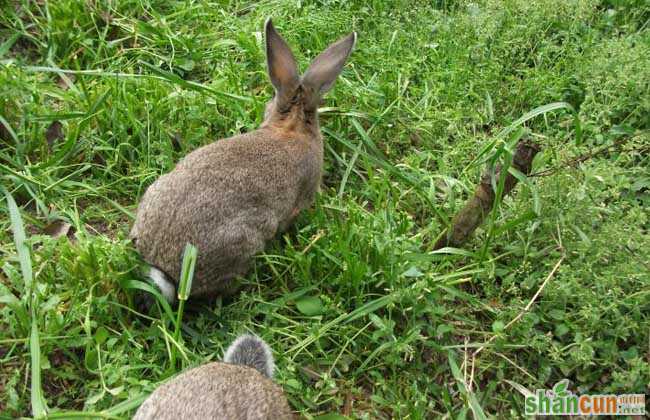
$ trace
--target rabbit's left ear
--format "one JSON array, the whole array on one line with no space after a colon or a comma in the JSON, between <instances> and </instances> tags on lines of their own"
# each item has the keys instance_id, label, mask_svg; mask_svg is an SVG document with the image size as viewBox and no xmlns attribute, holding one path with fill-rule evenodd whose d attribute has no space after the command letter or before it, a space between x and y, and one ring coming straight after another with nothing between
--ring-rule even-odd
<instances>
[{"instance_id":1,"label":"rabbit's left ear","mask_svg":"<svg viewBox=\"0 0 650 420\"><path fill-rule=\"evenodd\" d=\"M285 41L276 30L270 18L265 22L266 45L268 72L273 85L280 98L292 97L300 82L296 61L289 47Z\"/></svg>"},{"instance_id":2,"label":"rabbit's left ear","mask_svg":"<svg viewBox=\"0 0 650 420\"><path fill-rule=\"evenodd\" d=\"M341 72L347 60L353 49L357 39L357 34L354 32L332 44L328 48L315 58L302 78L302 84L310 94L314 96L310 102L317 103L321 96L331 89L336 79Z\"/></svg>"}]
</instances>

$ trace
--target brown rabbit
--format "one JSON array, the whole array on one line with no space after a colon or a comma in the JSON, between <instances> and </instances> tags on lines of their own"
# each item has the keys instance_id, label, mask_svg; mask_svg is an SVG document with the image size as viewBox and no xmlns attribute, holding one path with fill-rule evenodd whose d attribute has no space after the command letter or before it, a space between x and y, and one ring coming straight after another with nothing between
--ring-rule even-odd
<instances>
[{"instance_id":1,"label":"brown rabbit","mask_svg":"<svg viewBox=\"0 0 650 420\"><path fill-rule=\"evenodd\" d=\"M182 252L187 242L199 248L191 296L222 295L234 292L233 280L247 272L253 256L263 250L266 242L288 227L300 211L311 205L320 183L323 161L323 143L318 120L317 110L321 97L333 86L356 42L356 32L331 45L312 62L304 75L300 77L294 56L269 19L265 25L268 72L276 94L267 106L264 120L260 128L252 132L217 141L196 150L179 162L174 170L162 176L148 188L140 203L131 235L140 253L151 268L149 276L170 302L174 302L175 288L180 276Z\"/></svg>"},{"instance_id":2,"label":"brown rabbit","mask_svg":"<svg viewBox=\"0 0 650 420\"><path fill-rule=\"evenodd\" d=\"M264 341L254 335L245 335L239 337L228 349L224 357L224 362L214 362L186 371L156 389L140 407L134 416L134 420L193 420L214 419L283 420L292 418L289 406L281 388L271 380L274 369L274 363L270 349Z\"/></svg>"}]
</instances>

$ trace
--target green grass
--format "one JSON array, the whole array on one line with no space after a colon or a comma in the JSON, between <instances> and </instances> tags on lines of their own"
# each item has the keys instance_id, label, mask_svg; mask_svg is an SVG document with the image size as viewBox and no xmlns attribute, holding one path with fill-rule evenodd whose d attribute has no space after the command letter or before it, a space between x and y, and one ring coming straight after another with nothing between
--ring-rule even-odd
<instances>
[{"instance_id":1,"label":"green grass","mask_svg":"<svg viewBox=\"0 0 650 420\"><path fill-rule=\"evenodd\" d=\"M0 409L3 416L79 416L80 409L110 418L131 415L145 394L172 374L220 356L235 336L249 330L268 340L278 359L278 379L295 411L307 418L329 413L347 413L353 418L522 417L524 398L513 383L534 391L569 377L572 391L599 393L645 392L650 386L650 194L649 145L650 139L650 4L645 0L335 1L181 1L127 0L116 2L62 0L45 2L11 1L0 4L0 177L4 190L0 210ZM272 90L266 76L261 30L269 15L296 53L302 68L329 43L352 30L360 32L357 47L322 112L326 162L322 191L315 205L259 257L240 294L226 301L185 304L180 337L175 338L176 309L155 306L149 314L137 314L131 304L135 288L144 288L140 260L126 238L139 197L152 182L188 152L204 144L258 127ZM505 146L525 134L543 145L533 171L558 167L552 175L532 178L507 197L463 250L431 253L435 240L471 193L487 160L508 159ZM512 124L537 107L564 101L576 110L583 139L578 144L574 114L564 107L526 120L523 132ZM622 145L571 167L562 163L618 140ZM556 265L565 258L527 311L514 323Z\"/></svg>"}]
</instances>

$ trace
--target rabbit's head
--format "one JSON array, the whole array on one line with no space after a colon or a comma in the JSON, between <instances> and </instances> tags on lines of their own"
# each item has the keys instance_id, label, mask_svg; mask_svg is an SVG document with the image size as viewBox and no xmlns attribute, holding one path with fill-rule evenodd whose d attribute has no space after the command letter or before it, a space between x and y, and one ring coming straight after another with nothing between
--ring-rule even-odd
<instances>
[{"instance_id":1,"label":"rabbit's head","mask_svg":"<svg viewBox=\"0 0 650 420\"><path fill-rule=\"evenodd\" d=\"M296 127L305 126L309 129L318 131L317 109L324 94L332 88L355 44L357 36L354 32L334 43L314 59L302 77L300 77L296 61L288 45L276 30L270 18L266 22L265 27L267 62L269 77L275 89L274 98L266 105L264 126L272 125L279 126L286 125Z\"/></svg>"}]
</instances>

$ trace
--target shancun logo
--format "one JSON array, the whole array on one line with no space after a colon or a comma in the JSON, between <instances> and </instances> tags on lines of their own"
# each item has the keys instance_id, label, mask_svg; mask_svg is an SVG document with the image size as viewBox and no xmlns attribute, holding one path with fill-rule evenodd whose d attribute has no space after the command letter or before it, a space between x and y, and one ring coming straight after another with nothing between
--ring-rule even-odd
<instances>
[{"instance_id":1,"label":"shancun logo","mask_svg":"<svg viewBox=\"0 0 650 420\"><path fill-rule=\"evenodd\" d=\"M525 400L525 415L641 415L645 414L645 394L637 394L607 395L596 394L577 395L568 390L568 378L555 384L552 390L537 389L535 394L528 395Z\"/></svg>"}]
</instances>

